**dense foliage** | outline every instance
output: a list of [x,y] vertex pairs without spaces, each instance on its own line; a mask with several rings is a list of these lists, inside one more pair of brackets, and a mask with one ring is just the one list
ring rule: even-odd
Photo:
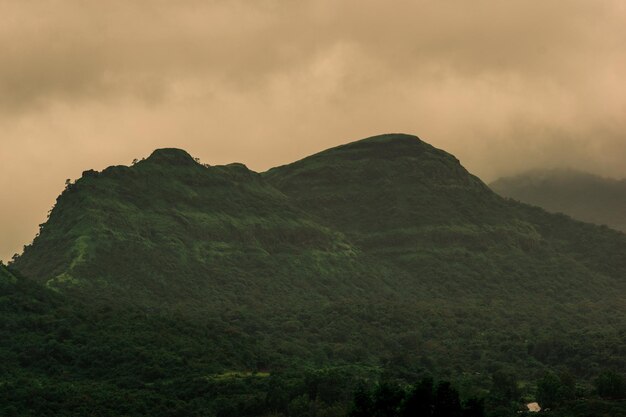
[[409,135],[384,135],[336,148],[263,174],[254,173],[242,165],[204,166],[181,150],[163,149],[130,167],[110,167],[101,172],[87,171],[63,192],[35,240],[11,265],[11,272],[0,266],[0,351],[4,359],[0,384],[0,404],[15,415],[288,416],[339,416],[348,414],[355,390],[370,388],[380,379],[406,388],[426,373],[454,384],[462,402],[485,400],[486,412],[516,412],[522,403],[543,396],[556,404],[555,410],[584,402],[581,392],[612,409],[619,406],[619,382],[626,369],[626,310],[623,299],[626,282],[626,235],[501,198],[463,168],[454,157]]

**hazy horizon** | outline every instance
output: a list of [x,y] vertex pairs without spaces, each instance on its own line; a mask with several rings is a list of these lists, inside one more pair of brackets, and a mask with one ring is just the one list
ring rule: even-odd
[[132,159],[146,157],[157,147],[178,147],[212,165],[241,161],[256,172],[287,163],[331,147],[381,133],[400,132],[411,134],[458,157],[463,166],[486,182],[531,169],[572,168],[618,179],[626,177],[626,93],[621,80],[626,70],[626,4],[621,1],[553,0],[539,3],[516,0],[504,3],[485,0],[468,3],[401,0],[393,4],[370,1],[314,1],[292,2],[287,0],[183,2],[147,1],[80,1],[0,2],[3,25],[0,36],[4,64],[0,67],[0,178],[3,194],[0,210],[0,259],[6,260],[32,239],[68,178],[77,179],[84,170],[131,164]]

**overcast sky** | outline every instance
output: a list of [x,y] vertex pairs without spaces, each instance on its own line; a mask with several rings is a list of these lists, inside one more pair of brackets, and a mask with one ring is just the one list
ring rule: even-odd
[[68,178],[77,179],[83,170],[129,163],[159,147],[181,147],[210,165],[239,161],[258,171],[295,160],[326,148],[379,133],[402,132],[413,134],[456,155],[466,168],[488,182],[500,176],[540,167],[574,167],[613,177],[626,177],[626,2],[622,0],[383,0],[210,0],[206,1],[126,0],[0,0],[0,259],[7,259],[30,241]]

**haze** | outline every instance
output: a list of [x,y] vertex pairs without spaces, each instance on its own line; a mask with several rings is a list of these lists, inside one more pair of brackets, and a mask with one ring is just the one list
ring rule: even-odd
[[385,132],[408,132],[456,155],[469,170],[487,181],[526,169],[548,167],[571,167],[613,177],[626,177],[626,88],[622,79],[626,71],[626,4],[623,0],[395,1],[352,0],[270,1],[53,1],[21,2],[0,0],[0,184],[3,193],[0,208],[0,258],[6,260],[32,239],[68,178],[77,179],[83,170],[129,163],[159,147],[181,147],[210,165],[238,161],[260,171],[348,141]]

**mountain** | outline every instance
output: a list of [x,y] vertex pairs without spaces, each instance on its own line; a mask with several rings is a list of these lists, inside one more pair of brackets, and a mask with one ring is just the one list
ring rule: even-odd
[[571,287],[575,283],[581,297],[587,300],[595,294],[601,299],[599,289],[625,285],[626,262],[622,256],[625,242],[624,236],[601,228],[568,220],[525,205],[505,200],[493,192],[481,181],[467,172],[453,156],[409,135],[382,135],[328,150],[291,164],[273,169],[263,175],[267,180],[320,222],[342,232],[370,257],[376,257],[381,263],[392,264],[410,274],[416,286],[435,288],[437,293],[479,296],[485,287],[498,287],[498,299],[509,295],[514,298],[527,292],[542,292],[551,287],[556,297],[568,298]]
[[183,150],[161,149],[132,167],[118,166],[108,168],[101,172],[87,171],[63,192],[39,234],[13,266],[25,275],[52,288],[64,288],[103,300],[155,306],[194,302],[203,305],[216,305],[227,299],[237,304],[258,304],[267,291],[274,297],[292,298],[294,289],[307,292],[313,283],[333,279],[333,285],[342,287],[341,275],[358,275],[359,266],[354,248],[337,232],[314,222],[309,215],[293,206],[285,196],[240,163],[214,167],[201,165]]
[[[622,297],[626,282],[626,237],[620,233],[550,214],[536,208],[504,199],[495,194],[477,178],[468,173],[452,155],[431,146],[414,136],[393,134],[373,137],[328,150],[288,165],[272,169],[263,176],[318,221],[345,234],[367,257],[394,270],[397,288],[410,296],[421,318],[444,312],[449,315],[442,330],[448,333],[447,340],[464,340],[462,334],[470,328],[495,338],[488,343],[501,344],[497,338],[532,340],[539,345],[554,337],[556,328],[596,330],[597,320],[610,320],[625,315]],[[448,350],[449,357],[458,357],[471,350],[468,344]],[[423,320],[413,329],[423,337],[426,328]],[[513,357],[489,357],[490,362],[506,362]],[[612,331],[617,338],[624,326],[618,324]],[[490,349],[482,346],[473,351],[476,355]],[[433,299],[439,304],[434,307],[427,304]],[[505,336],[497,330],[509,329]]]
[[[37,237],[12,264],[10,273],[25,290],[4,306],[29,305],[30,291],[45,295],[40,310],[11,310],[12,322],[26,316],[33,326],[10,325],[20,336],[3,342],[10,353],[10,385],[0,385],[0,399],[13,397],[21,375],[63,389],[88,397],[112,414],[148,415],[124,410],[124,405],[156,415],[250,415],[305,415],[301,407],[319,407],[319,414],[342,415],[357,381],[380,375],[408,381],[426,373],[453,380],[465,396],[488,392],[497,372],[510,374],[533,396],[533,383],[547,370],[565,370],[587,384],[604,369],[626,371],[625,340],[626,235],[500,197],[450,155],[411,135],[391,134],[353,142],[259,174],[238,163],[224,166],[201,165],[182,149],[161,149],[131,166],[110,167],[101,172],[87,171],[61,194]],[[42,388],[32,381],[20,398],[42,395]],[[19,360],[19,348],[31,345],[36,359]],[[157,398],[169,404],[159,411]],[[77,404],[74,416],[86,414]],[[69,381],[82,381],[72,389]]]
[[510,177],[503,177],[491,183],[490,187],[500,195],[541,207],[551,212],[557,212],[566,214],[580,220],[597,224],[605,225],[626,233],[626,179],[619,180],[601,177],[588,173],[572,170],[534,170]]

